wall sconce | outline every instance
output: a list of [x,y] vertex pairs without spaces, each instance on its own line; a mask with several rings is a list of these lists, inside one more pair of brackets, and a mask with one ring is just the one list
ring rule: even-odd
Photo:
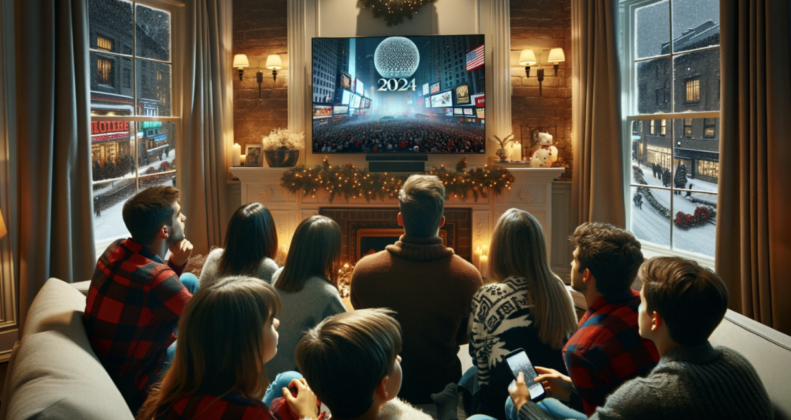
[[249,60],[245,54],[235,54],[233,62],[233,67],[238,69],[239,79],[241,82],[244,72],[244,68],[249,67]]
[[553,64],[555,73],[555,77],[557,77],[559,65],[560,62],[565,62],[565,56],[562,48],[554,48],[550,50],[549,56],[547,61]]
[[265,67],[268,69],[272,69],[273,81],[276,81],[277,70],[282,69],[282,62],[280,56],[276,54],[272,55],[268,55]]
[[529,78],[530,76],[530,66],[535,65],[537,62],[535,55],[532,49],[526,49],[521,51],[521,54],[519,60],[519,65],[525,66],[526,77]]

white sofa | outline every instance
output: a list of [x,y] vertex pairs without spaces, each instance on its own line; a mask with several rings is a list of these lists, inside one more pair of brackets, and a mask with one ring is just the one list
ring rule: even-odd
[[[57,279],[49,279],[33,302],[20,340],[14,348],[8,367],[0,408],[0,420],[51,419],[84,419],[88,420],[133,419],[121,395],[91,349],[82,322],[87,281],[71,285]],[[729,310],[724,320],[711,337],[712,344],[728,346],[738,351],[750,360],[757,370],[774,404],[777,419],[791,420],[791,397],[789,381],[791,377],[791,337],[785,335]],[[580,307],[579,298],[574,303]]]

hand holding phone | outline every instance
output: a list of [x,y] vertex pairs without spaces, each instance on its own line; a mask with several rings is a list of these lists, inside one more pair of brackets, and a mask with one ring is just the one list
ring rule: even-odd
[[[529,397],[534,401],[538,401],[545,397],[544,386],[539,382],[533,381],[538,375],[535,370],[526,353],[523,349],[516,349],[505,356],[505,359],[511,369],[514,376],[517,381],[517,393],[519,390],[519,385],[520,373],[522,377],[522,381],[529,392]],[[513,400],[516,404],[516,399]]]

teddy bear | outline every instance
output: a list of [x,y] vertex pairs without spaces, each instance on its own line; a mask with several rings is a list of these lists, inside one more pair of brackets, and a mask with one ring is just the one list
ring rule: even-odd
[[539,148],[534,151],[531,160],[531,167],[548,167],[552,166],[552,163],[556,162],[558,158],[558,151],[556,147],[552,145],[553,140],[553,136],[548,133],[538,133],[537,135],[539,142]]

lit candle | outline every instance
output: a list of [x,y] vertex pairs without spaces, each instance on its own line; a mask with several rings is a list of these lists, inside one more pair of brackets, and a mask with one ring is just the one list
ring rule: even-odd
[[238,166],[245,166],[246,159],[246,155],[242,154],[241,156],[240,154],[240,165]]
[[521,148],[521,144],[518,142],[513,142],[512,144],[510,156],[510,160],[513,161],[521,161],[522,159]]
[[233,166],[240,166],[241,154],[241,146],[235,143],[233,146],[233,152],[232,156]]
[[473,258],[473,265],[477,266],[475,267],[480,267],[480,258],[482,254],[482,251],[480,246],[479,246],[474,253]]
[[484,254],[480,258],[480,266],[479,270],[481,273],[482,278],[487,278],[488,268],[488,256]]

